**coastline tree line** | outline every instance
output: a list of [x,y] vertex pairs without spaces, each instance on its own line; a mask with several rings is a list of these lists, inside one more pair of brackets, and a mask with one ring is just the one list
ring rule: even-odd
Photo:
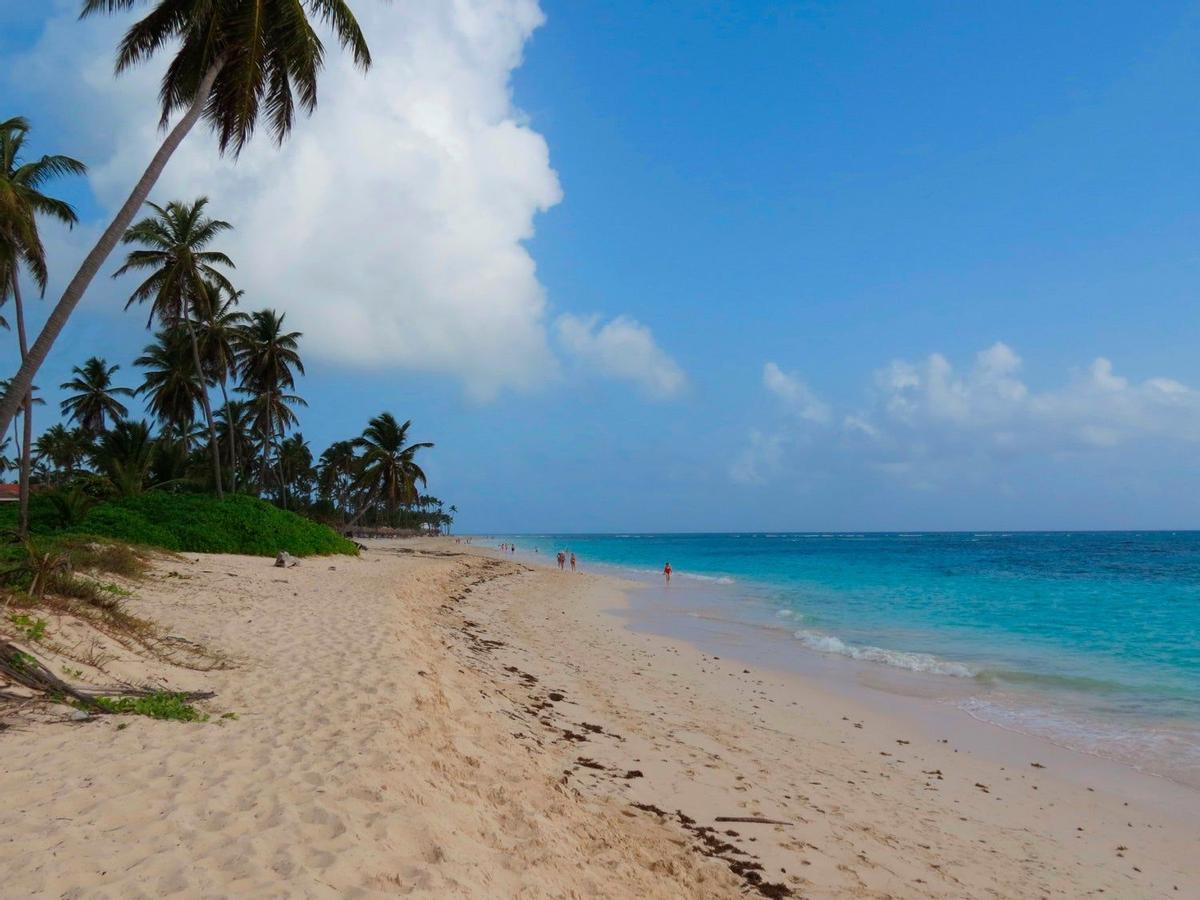
[[[20,116],[0,121],[0,307],[12,302],[13,324],[0,315],[0,327],[15,327],[21,365],[14,377],[0,382],[1,464],[16,470],[20,489],[19,532],[26,533],[31,485],[45,485],[66,517],[79,513],[95,497],[133,495],[148,490],[254,494],[337,526],[376,525],[449,529],[456,509],[427,494],[418,454],[434,445],[410,439],[410,425],[385,412],[371,419],[361,435],[334,443],[315,458],[299,427],[298,411],[307,405],[296,386],[304,372],[299,332],[287,330],[285,314],[269,308],[247,312],[232,279],[234,260],[216,246],[233,226],[209,215],[207,198],[151,204],[148,196],[174,150],[201,117],[218,133],[220,152],[237,157],[262,117],[279,144],[292,129],[297,101],[304,112],[314,109],[324,49],[312,23],[325,24],[364,71],[370,64],[370,52],[346,1],[304,0],[293,5],[267,4],[265,28],[251,30],[238,0],[148,0],[152,9],[129,29],[118,48],[117,74],[174,45],[176,49],[160,91],[161,125],[182,113],[127,200],[67,286],[35,342],[29,343],[21,278],[44,294],[49,276],[38,220],[53,219],[72,227],[78,219],[70,204],[47,193],[53,180],[86,174],[85,164],[63,154],[24,159],[30,123]],[[96,355],[73,368],[60,409],[64,419],[32,438],[40,399],[33,378],[87,287],[119,245],[126,254],[112,276],[133,276],[137,282],[125,306],[143,311],[151,338],[133,364],[142,375],[135,388],[118,385],[120,367]],[[140,0],[83,0],[82,17],[131,9]],[[130,417],[128,403],[136,397],[143,401],[151,421]]]

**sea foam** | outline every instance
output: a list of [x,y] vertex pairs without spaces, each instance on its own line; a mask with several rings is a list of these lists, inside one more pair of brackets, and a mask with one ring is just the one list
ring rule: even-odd
[[839,655],[858,660],[883,664],[911,671],[967,678],[974,677],[974,672],[964,664],[941,659],[930,654],[891,650],[870,646],[857,646],[849,644],[834,636],[800,629],[792,635],[807,648],[820,652]]

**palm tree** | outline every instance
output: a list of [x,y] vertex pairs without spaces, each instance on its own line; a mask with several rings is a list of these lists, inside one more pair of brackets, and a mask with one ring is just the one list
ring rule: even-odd
[[117,422],[112,429],[102,434],[93,455],[97,470],[108,479],[118,496],[130,496],[141,494],[148,485],[156,453],[156,442],[146,421],[125,421]]
[[456,505],[452,504],[449,507],[449,513],[446,519],[447,527],[447,533],[450,533],[452,525],[458,511]]
[[[26,119],[16,117],[0,123],[0,305],[6,300],[11,292],[14,302],[19,348],[23,369],[29,357],[19,271],[23,264],[44,296],[48,275],[44,250],[37,227],[37,216],[49,216],[72,227],[78,219],[73,209],[67,202],[46,196],[41,189],[53,178],[70,174],[83,175],[87,168],[75,159],[61,155],[45,156],[36,161],[24,162],[22,156],[23,145],[30,126]],[[33,392],[31,373],[18,392],[15,386],[6,393],[13,394],[11,408],[0,430],[5,431],[19,408],[23,408],[23,434],[19,481],[20,504],[18,534],[24,536],[28,526],[29,481],[31,465]]]
[[[156,214],[133,225],[124,235],[123,244],[139,244],[143,249],[133,250],[113,277],[118,277],[132,271],[149,271],[149,276],[135,290],[126,305],[126,309],[135,303],[152,302],[148,329],[156,318],[167,329],[183,328],[189,337],[195,371],[204,372],[193,322],[211,305],[210,292],[215,289],[236,295],[236,290],[217,266],[235,267],[228,256],[222,252],[206,249],[217,236],[233,227],[228,222],[210,218],[204,213],[208,200],[202,197],[190,204],[174,201],[163,207],[149,203]],[[199,398],[213,447],[212,460],[217,496],[224,497],[219,448],[207,390],[201,378]]]
[[89,436],[81,429],[69,430],[61,424],[55,424],[42,433],[35,445],[34,449],[39,461],[49,464],[52,468],[55,481],[69,480],[91,450]]
[[292,498],[300,497],[311,499],[312,483],[315,473],[313,466],[313,458],[307,441],[298,432],[279,443],[278,463],[286,490]]
[[[258,430],[262,439],[262,478],[264,485],[269,465],[269,456],[277,437],[297,422],[292,406],[308,404],[300,397],[291,393],[295,386],[295,371],[304,374],[304,367],[298,351],[299,332],[283,332],[284,314],[267,309],[252,313],[248,325],[237,335],[236,358],[242,381],[237,390],[250,396]],[[280,472],[280,491],[283,496],[283,480]]]
[[93,356],[80,367],[74,367],[72,371],[76,377],[60,385],[61,389],[77,392],[60,402],[61,412],[77,423],[86,431],[94,435],[105,430],[107,420],[117,421],[128,416],[128,408],[118,400],[117,396],[133,396],[133,391],[127,388],[112,386],[112,376],[120,369],[118,365],[108,366],[105,359]]
[[349,507],[350,494],[357,471],[358,462],[353,441],[345,440],[335,442],[322,453],[318,465],[318,476],[317,487],[322,499],[327,500],[333,505],[335,511],[340,511],[344,519]]
[[408,432],[412,420],[400,424],[391,413],[385,412],[370,420],[362,435],[354,441],[354,446],[361,451],[361,465],[357,486],[367,492],[371,499],[364,505],[364,509],[380,497],[384,498],[390,522],[394,518],[398,502],[413,503],[418,498],[416,484],[426,485],[426,476],[414,459],[420,449],[434,447],[432,443],[408,443]]
[[192,358],[189,337],[179,329],[167,329],[156,333],[154,342],[144,348],[143,355],[134,360],[134,364],[145,369],[143,384],[135,392],[147,396],[149,410],[162,423],[186,435],[195,420],[195,409],[203,390]]
[[[201,363],[208,379],[220,385],[224,406],[229,407],[228,380],[237,376],[236,344],[238,334],[243,330],[250,317],[235,308],[244,292],[238,291],[228,293],[211,283],[206,283],[202,302],[198,306],[198,332]],[[231,490],[236,493],[238,473],[238,447],[236,441],[230,448]],[[225,439],[218,428],[219,445],[225,445]]]
[[[324,48],[310,21],[316,18],[331,28],[340,44],[350,51],[356,64],[365,71],[371,64],[370,52],[347,0],[150,0],[154,8],[127,31],[118,48],[116,67],[117,74],[151,59],[171,45],[178,48],[163,77],[160,90],[161,126],[165,129],[173,113],[182,112],[129,196],[67,286],[14,379],[14,384],[0,402],[0,434],[7,429],[41,365],[87,288],[148,197],[174,151],[202,116],[207,119],[218,135],[220,152],[237,156],[256,128],[261,110],[276,141],[281,144],[293,127],[297,101],[306,114],[316,107],[318,74],[324,62]],[[131,10],[140,0],[84,0],[82,16]]]
[[239,460],[250,460],[254,453],[253,428],[253,411],[249,402],[233,400],[226,403],[216,414],[217,429],[222,446],[229,448],[230,457],[229,462],[233,475],[233,484],[236,491],[240,467]]

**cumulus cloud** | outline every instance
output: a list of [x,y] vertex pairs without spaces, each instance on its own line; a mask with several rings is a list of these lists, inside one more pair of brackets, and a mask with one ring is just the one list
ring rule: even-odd
[[919,361],[896,360],[874,372],[869,404],[834,415],[798,375],[784,373],[774,362],[765,365],[764,386],[793,415],[771,432],[754,431],[730,468],[731,477],[742,484],[760,484],[796,467],[788,465],[801,453],[808,456],[807,472],[818,464],[876,472],[924,490],[965,476],[986,477],[1000,464],[1019,458],[1065,459],[1082,454],[1112,453],[1122,446],[1146,444],[1186,446],[1200,443],[1200,391],[1169,378],[1157,377],[1136,381],[1117,374],[1111,361],[1101,356],[1054,388],[1034,389],[1021,377],[1022,359],[1009,345],[999,342],[977,353],[969,366],[959,369],[938,352]]
[[[546,142],[515,105],[509,82],[527,41],[544,20],[537,0],[385,3],[368,0],[355,6],[376,62],[365,77],[331,42],[317,110],[281,149],[260,133],[237,162],[218,159],[211,137],[198,129],[181,147],[152,196],[159,200],[209,195],[213,213],[234,223],[237,232],[227,242],[248,305],[280,307],[305,335],[305,352],[348,365],[418,369],[460,377],[471,394],[483,400],[504,389],[538,385],[557,367],[546,333],[546,298],[527,247],[537,215],[558,203],[562,195]],[[154,99],[159,71],[147,68],[113,79],[112,56],[117,35],[130,16],[74,22],[78,3],[60,4],[61,12],[22,65],[23,78],[37,80],[45,101],[75,111],[91,141],[92,187],[106,209],[122,201],[159,139]]]
[[556,331],[562,347],[586,367],[603,375],[635,384],[651,397],[665,399],[679,394],[687,384],[686,376],[676,361],[658,346],[649,328],[626,316],[618,316],[601,325],[599,316],[581,317],[565,313],[556,320]]
[[1041,391],[1031,390],[1020,378],[1021,359],[1008,345],[998,343],[976,355],[972,368],[960,374],[943,355],[933,354],[921,363],[897,361],[875,374],[879,397],[873,417],[900,437],[905,432],[919,434],[925,443],[940,443],[948,449],[963,443],[1010,452],[1067,450],[1110,446],[1147,437],[1190,442],[1200,441],[1200,392],[1168,378],[1151,378],[1137,384],[1114,373],[1112,362],[1101,356],[1062,386]]
[[764,367],[763,380],[764,386],[773,394],[782,400],[789,410],[801,418],[812,422],[825,423],[830,419],[830,408],[816,396],[806,383],[796,375],[784,373],[774,362],[767,362]]

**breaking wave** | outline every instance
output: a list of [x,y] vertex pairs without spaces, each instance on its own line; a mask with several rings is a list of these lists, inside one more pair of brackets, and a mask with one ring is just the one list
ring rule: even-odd
[[930,673],[971,679],[975,674],[969,667],[960,663],[944,660],[929,654],[891,650],[870,646],[857,646],[849,644],[834,636],[800,629],[792,635],[807,648],[820,652],[843,656],[857,660],[883,664],[915,672]]

